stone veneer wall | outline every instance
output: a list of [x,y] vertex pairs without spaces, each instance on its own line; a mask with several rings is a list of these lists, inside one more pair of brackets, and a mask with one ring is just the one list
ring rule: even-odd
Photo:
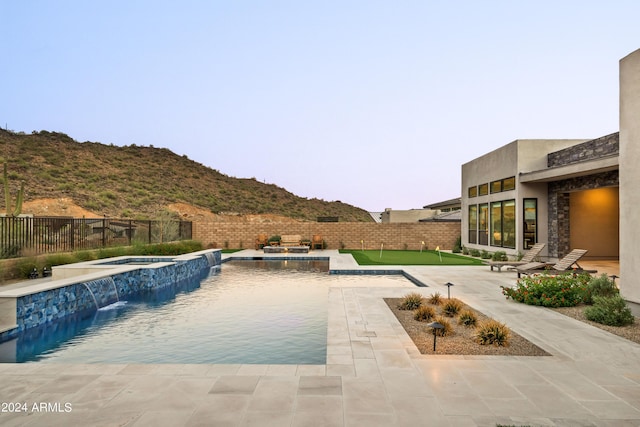
[[600,158],[618,154],[619,152],[619,133],[615,133],[582,143],[571,147],[548,154],[547,159],[547,163],[548,167],[562,166],[589,160],[594,160]]
[[[0,334],[0,342],[13,338],[21,332],[75,315],[95,311],[96,307],[94,297],[82,281],[71,285],[19,297],[16,302],[16,315],[18,327]],[[142,268],[126,272],[111,275],[120,299],[125,298],[130,295],[159,289],[188,280],[202,279],[208,272],[211,265],[221,265],[221,251],[214,251],[211,261],[204,255],[188,260],[173,260],[169,258],[157,258],[154,262],[163,262],[172,261],[172,264],[160,267]],[[151,260],[146,257],[145,262]],[[132,257],[129,261],[136,259]]]
[[597,174],[557,181],[550,182],[548,188],[548,207],[549,211],[548,234],[549,236],[548,243],[549,256],[561,258],[571,251],[569,239],[570,237],[569,214],[569,192],[616,186],[619,186],[619,174],[617,170]]
[[406,244],[408,249],[418,250],[423,240],[429,249],[433,249],[437,246],[444,250],[452,249],[461,232],[461,224],[459,220],[452,222],[427,222],[405,223],[365,223],[345,222],[327,223],[305,222],[261,223],[241,223],[193,222],[193,238],[210,247],[249,248],[255,248],[255,241],[259,234],[274,235],[299,235],[309,240],[313,235],[320,234],[325,241],[328,249],[361,249],[363,240],[365,249],[379,249],[382,242],[385,249],[404,249]]

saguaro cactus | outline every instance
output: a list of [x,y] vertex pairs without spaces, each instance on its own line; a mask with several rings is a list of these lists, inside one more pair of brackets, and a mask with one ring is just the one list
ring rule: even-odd
[[21,186],[16,199],[16,206],[12,211],[11,204],[12,206],[11,199],[8,179],[7,164],[5,161],[4,166],[4,175],[3,173],[4,180],[4,184],[6,207],[6,212],[7,216],[16,216],[20,215],[22,211],[22,207],[24,191],[24,182],[21,182]]

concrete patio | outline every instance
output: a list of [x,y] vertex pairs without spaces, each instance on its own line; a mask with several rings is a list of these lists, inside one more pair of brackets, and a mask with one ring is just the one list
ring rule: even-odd
[[[67,365],[48,363],[0,364],[0,425],[5,426],[315,426],[493,426],[497,424],[543,426],[640,426],[640,345],[549,310],[506,301],[499,286],[515,284],[515,272],[491,272],[489,267],[421,267],[405,267],[406,271],[429,286],[420,289],[409,282],[402,288],[333,286],[329,292],[327,365]],[[451,294],[497,320],[553,355],[548,357],[438,356],[420,354],[382,299],[386,297],[400,297],[412,290],[427,296],[435,292],[447,294],[446,282],[454,283]],[[359,269],[352,258],[327,249],[295,256],[330,256],[332,269]],[[245,250],[231,256],[280,257],[284,255]],[[27,403],[27,412],[18,413],[8,404]]]

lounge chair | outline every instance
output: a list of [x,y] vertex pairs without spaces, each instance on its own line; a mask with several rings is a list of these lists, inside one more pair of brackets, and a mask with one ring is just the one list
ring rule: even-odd
[[542,250],[545,246],[545,243],[537,243],[532,246],[519,261],[488,261],[487,263],[490,267],[492,272],[495,266],[500,273],[502,267],[506,266],[515,267],[523,265],[534,262],[539,255]]
[[587,252],[587,250],[579,249],[575,249],[554,264],[535,262],[528,263],[517,267],[516,270],[518,274],[518,278],[520,278],[522,273],[526,275],[546,270],[552,273],[559,273],[573,271],[596,273],[598,270],[585,270],[577,263]]

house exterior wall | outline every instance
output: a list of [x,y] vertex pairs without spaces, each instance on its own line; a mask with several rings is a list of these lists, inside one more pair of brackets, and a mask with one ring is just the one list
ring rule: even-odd
[[[537,199],[537,241],[546,243],[550,235],[546,224],[549,224],[547,183],[520,183],[519,178],[520,173],[539,170],[547,168],[547,153],[559,150],[582,143],[585,139],[559,139],[557,140],[517,140],[463,165],[462,170],[461,191],[462,219],[462,243],[468,247],[493,251],[502,250],[512,255],[524,252],[523,207],[524,199],[531,198]],[[489,202],[515,199],[516,237],[515,248],[505,248],[469,243],[469,205]],[[515,177],[515,189],[471,198],[467,195],[470,187],[509,177]],[[544,250],[542,256],[547,254]]]
[[640,119],[640,49],[623,58],[620,62],[620,196],[620,266],[621,276],[620,287],[622,296],[628,300],[640,303],[640,252],[637,247],[640,240],[640,224],[637,219],[640,202],[640,192],[637,187],[640,181]]

